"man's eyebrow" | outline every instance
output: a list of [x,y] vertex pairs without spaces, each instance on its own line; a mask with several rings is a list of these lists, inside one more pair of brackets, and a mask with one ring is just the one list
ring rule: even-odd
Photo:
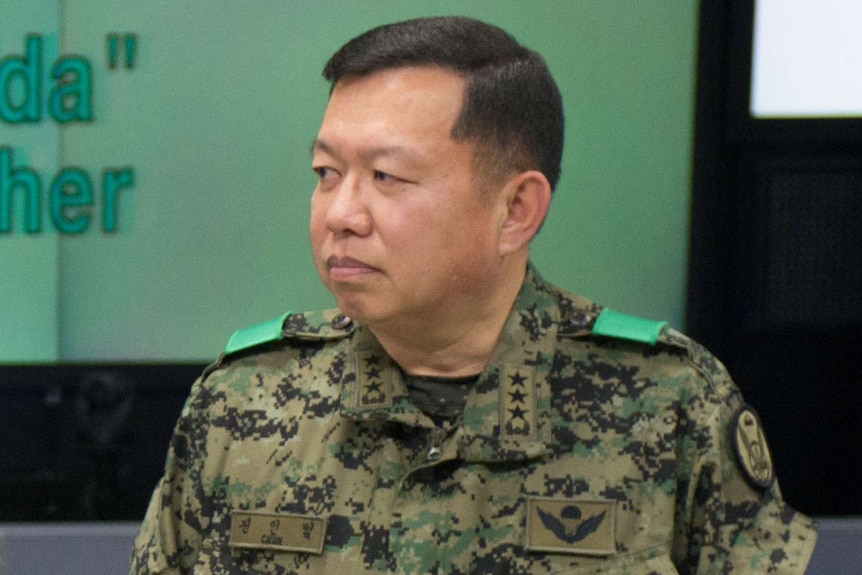
[[[397,157],[409,159],[415,157],[414,153],[404,146],[393,145],[391,146],[381,146],[360,150],[357,154],[364,160],[369,160],[381,157]],[[316,152],[320,152],[332,155],[338,157],[339,155],[335,148],[324,140],[319,139],[315,139],[312,143],[310,150],[312,155]]]
[[312,143],[309,149],[310,155],[312,155],[318,151],[325,153],[332,154],[334,153],[333,149],[324,141],[319,139],[315,139]]

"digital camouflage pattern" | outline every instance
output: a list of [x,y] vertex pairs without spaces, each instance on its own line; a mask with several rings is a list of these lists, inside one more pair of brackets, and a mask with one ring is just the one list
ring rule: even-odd
[[165,475],[157,487],[132,555],[133,574],[362,573],[521,574],[536,573],[693,574],[803,573],[817,537],[810,521],[783,502],[777,485],[762,466],[771,464],[763,441],[736,426],[735,414],[751,414],[721,364],[700,346],[673,330],[664,329],[656,346],[592,334],[592,326],[601,309],[585,299],[565,293],[547,283],[531,268],[492,358],[469,395],[461,423],[442,430],[409,402],[400,372],[367,329],[336,317],[337,312],[292,315],[285,321],[283,339],[225,357],[195,383],[172,439]]

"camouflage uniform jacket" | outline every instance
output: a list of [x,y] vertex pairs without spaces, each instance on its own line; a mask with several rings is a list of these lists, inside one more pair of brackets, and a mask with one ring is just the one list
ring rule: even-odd
[[531,268],[491,359],[468,396],[462,420],[448,429],[439,428],[409,401],[401,373],[367,329],[331,312],[288,315],[279,339],[224,356],[195,383],[174,433],[164,476],[156,489],[133,552],[131,573],[178,574],[316,573],[321,574],[398,573],[712,574],[803,573],[817,537],[810,521],[782,501],[755,413],[747,409],[721,364],[694,342],[665,326],[653,344],[596,334],[600,307],[544,282]]

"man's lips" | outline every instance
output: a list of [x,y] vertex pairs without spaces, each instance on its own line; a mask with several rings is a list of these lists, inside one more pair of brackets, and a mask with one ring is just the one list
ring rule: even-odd
[[360,260],[345,256],[344,257],[330,256],[327,260],[327,265],[330,275],[334,279],[344,279],[362,275],[379,271],[378,269]]

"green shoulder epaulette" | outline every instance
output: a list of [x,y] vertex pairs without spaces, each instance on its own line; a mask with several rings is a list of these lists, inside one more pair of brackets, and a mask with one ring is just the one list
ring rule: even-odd
[[665,321],[655,321],[632,316],[605,308],[597,318],[593,327],[593,334],[631,340],[655,345],[663,329],[669,323]]
[[299,313],[288,312],[274,319],[235,332],[229,339],[223,354],[228,355],[260,345],[285,339],[318,340],[328,340],[342,338],[352,333],[355,328],[355,323],[337,309]]
[[280,340],[283,336],[282,334],[284,322],[291,315],[291,311],[271,320],[257,324],[253,326],[236,331],[228,340],[224,353],[227,355],[262,344]]

